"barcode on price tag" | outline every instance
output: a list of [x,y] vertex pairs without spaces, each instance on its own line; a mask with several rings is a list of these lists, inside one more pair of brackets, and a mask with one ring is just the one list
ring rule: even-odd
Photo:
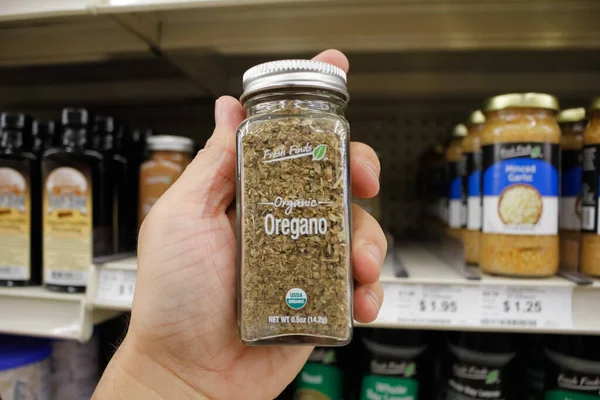
[[482,289],[481,326],[508,327],[528,327],[552,329],[567,329],[572,328],[572,287],[535,287],[513,286],[489,286]]
[[136,275],[137,277],[136,271],[125,271],[102,269],[99,275],[99,283],[96,302],[101,304],[130,307],[132,303],[134,294]]

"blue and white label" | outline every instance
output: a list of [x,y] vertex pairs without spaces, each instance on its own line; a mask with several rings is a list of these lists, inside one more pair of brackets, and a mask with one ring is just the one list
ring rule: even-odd
[[558,172],[559,149],[557,144],[541,143],[503,143],[483,147],[483,232],[490,233],[525,235],[555,235],[558,231],[558,189],[559,185]]
[[466,153],[466,177],[467,209],[467,229],[478,231],[481,229],[481,210],[482,206],[481,201],[481,180],[482,156],[480,152],[475,153]]
[[285,299],[288,306],[294,310],[298,310],[303,309],[307,302],[307,296],[305,291],[299,288],[293,288],[288,291]]
[[582,159],[582,151],[578,150],[561,150],[561,188],[559,218],[559,229],[580,231],[582,222],[581,218],[582,212],[581,198],[582,184],[582,177],[583,171],[581,163]]

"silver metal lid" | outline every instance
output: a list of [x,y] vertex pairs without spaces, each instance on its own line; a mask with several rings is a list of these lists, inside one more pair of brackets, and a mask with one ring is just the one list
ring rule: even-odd
[[345,101],[349,100],[346,83],[346,73],[340,68],[334,65],[320,61],[306,60],[281,60],[260,64],[249,69],[243,74],[243,84],[244,92],[241,97],[242,103],[251,95],[257,92],[269,89],[292,87],[298,87],[315,88],[336,91],[344,97]]
[[186,137],[165,135],[158,135],[156,136],[152,136],[147,139],[147,146],[149,150],[154,151],[173,151],[190,153],[194,153],[194,143],[192,139]]

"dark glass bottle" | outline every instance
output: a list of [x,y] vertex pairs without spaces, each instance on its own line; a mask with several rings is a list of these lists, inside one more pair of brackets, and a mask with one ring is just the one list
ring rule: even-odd
[[45,151],[42,161],[43,193],[44,261],[44,285],[51,290],[67,292],[84,292],[86,287],[88,272],[93,257],[112,254],[111,224],[112,220],[111,192],[102,189],[107,171],[106,160],[102,153],[93,148],[90,113],[84,108],[65,108],[62,112],[62,130],[58,147]]
[[140,196],[139,190],[140,184],[140,169],[142,164],[145,160],[147,153],[147,142],[148,138],[154,136],[155,132],[151,129],[146,128],[142,129],[133,129],[131,136],[130,150],[126,156],[128,159],[131,166],[131,170],[132,188],[130,205],[134,211],[132,215],[135,215],[134,225],[137,229],[141,224],[143,219],[139,212],[139,206],[138,204]]
[[40,284],[41,279],[41,204],[40,159],[32,150],[31,117],[21,113],[1,113],[0,118],[0,286],[23,286]]
[[58,135],[59,125],[56,121],[50,120],[35,120],[32,127],[33,143],[33,151],[41,156],[44,151],[57,146],[58,142]]

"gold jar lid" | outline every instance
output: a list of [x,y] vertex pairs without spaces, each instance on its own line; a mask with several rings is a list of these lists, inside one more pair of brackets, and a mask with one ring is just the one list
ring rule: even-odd
[[584,107],[575,108],[567,109],[560,111],[557,117],[557,122],[562,123],[571,123],[578,122],[582,121],[586,119],[586,111]]
[[466,126],[463,124],[458,124],[453,128],[452,137],[455,138],[461,138],[467,136],[468,132]]
[[467,125],[471,126],[472,125],[476,125],[485,123],[485,116],[481,110],[474,110],[470,115],[467,121]]
[[555,111],[559,111],[559,104],[557,98],[549,94],[537,93],[513,93],[509,94],[506,94],[495,96],[487,100],[485,104],[484,111],[486,112],[510,108],[538,108],[551,110]]
[[598,97],[594,99],[588,109],[591,112],[595,112],[600,111],[600,97]]

